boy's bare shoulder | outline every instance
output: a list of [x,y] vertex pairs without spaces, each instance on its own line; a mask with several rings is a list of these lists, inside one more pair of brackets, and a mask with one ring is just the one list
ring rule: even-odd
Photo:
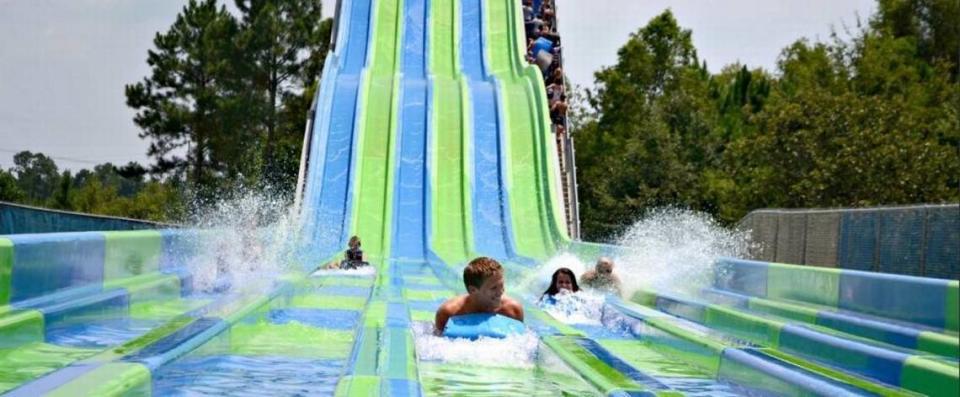
[[506,296],[504,296],[502,300],[502,304],[506,307],[513,308],[522,308],[522,305],[516,300],[510,297]]
[[518,301],[513,299],[509,297],[504,297],[501,304],[501,314],[505,314],[509,316],[522,321],[523,317],[523,306]]
[[441,304],[438,309],[438,313],[443,313],[448,315],[452,315],[458,312],[464,306],[466,295],[461,295],[449,299]]

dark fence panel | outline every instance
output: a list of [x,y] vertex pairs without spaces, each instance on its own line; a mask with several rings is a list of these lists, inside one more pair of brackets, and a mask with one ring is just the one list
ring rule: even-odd
[[750,252],[752,259],[821,266],[950,279],[960,279],[960,204],[850,209],[756,210],[745,216],[737,227],[749,231],[754,244]]

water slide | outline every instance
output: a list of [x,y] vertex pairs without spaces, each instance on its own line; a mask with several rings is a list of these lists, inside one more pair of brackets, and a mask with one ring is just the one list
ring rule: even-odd
[[[632,248],[573,241],[566,237],[543,83],[539,71],[523,62],[523,29],[517,0],[343,0],[338,6],[335,49],[328,55],[309,128],[298,234],[285,231],[264,234],[209,230],[59,233],[0,236],[0,393],[17,396],[60,395],[494,395],[958,395],[958,281],[954,281],[721,258],[708,270],[710,282],[686,293],[641,289],[623,298],[608,296],[596,303],[593,321],[576,321],[536,304],[539,292],[517,282],[535,274],[543,263],[563,251],[589,264],[601,255],[630,259]],[[429,330],[439,303],[463,291],[460,273],[465,262],[477,255],[494,256],[506,266],[510,294],[523,301],[528,334],[475,342],[434,337]],[[313,270],[337,256],[353,234],[359,235],[371,267],[354,271]],[[260,251],[295,245],[296,249],[273,274],[231,268],[264,265],[246,258],[279,259]]]

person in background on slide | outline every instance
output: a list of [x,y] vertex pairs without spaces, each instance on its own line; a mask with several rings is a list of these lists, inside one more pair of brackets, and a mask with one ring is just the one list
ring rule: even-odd
[[542,295],[539,301],[544,304],[556,304],[556,296],[558,295],[579,292],[580,289],[573,271],[568,268],[563,267],[558,269],[553,273],[550,286]]
[[613,261],[609,258],[605,257],[601,257],[597,262],[594,270],[587,271],[581,277],[581,281],[585,287],[603,292],[616,294],[620,296],[622,291],[620,279],[613,273],[614,265]]

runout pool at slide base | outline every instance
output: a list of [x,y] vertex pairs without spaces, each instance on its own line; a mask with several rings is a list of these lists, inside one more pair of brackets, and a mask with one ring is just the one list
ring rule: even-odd
[[[680,296],[641,290],[625,301],[608,295],[596,323],[565,324],[538,308],[522,290],[529,333],[500,340],[452,340],[431,336],[433,315],[440,302],[462,290],[456,266],[434,261],[376,260],[371,268],[345,271],[291,272],[242,293],[224,287],[222,293],[199,290],[203,282],[189,272],[191,261],[202,261],[211,233],[178,230],[14,235],[0,238],[5,305],[0,313],[0,390],[9,395],[557,395],[952,395],[957,389],[957,282],[720,258],[715,264],[715,281],[699,293]],[[582,257],[623,254],[623,248],[576,243],[567,247]],[[509,278],[520,280],[534,265],[506,262]]]
[[[304,188],[297,226],[282,233],[248,233],[245,241],[225,245],[223,229],[61,233],[0,236],[0,393],[18,396],[61,395],[392,395],[528,396],[533,395],[958,395],[958,282],[717,257],[701,271],[707,281],[683,292],[640,289],[625,297],[600,297],[589,321],[577,321],[537,307],[537,292],[519,282],[540,274],[548,260],[567,253],[588,264],[603,254],[624,265],[636,256],[631,248],[570,241],[565,228],[559,190],[559,173],[540,72],[523,62],[523,30],[518,0],[343,0],[338,4],[335,50],[328,54],[308,134]],[[506,266],[509,293],[523,300],[529,333],[500,340],[450,340],[430,335],[434,311],[443,300],[463,291],[461,270],[476,255],[494,256]],[[358,271],[313,271],[341,252],[352,234],[360,235],[372,266]],[[256,259],[237,262],[221,260],[228,254]],[[259,255],[256,247],[284,253]]]

